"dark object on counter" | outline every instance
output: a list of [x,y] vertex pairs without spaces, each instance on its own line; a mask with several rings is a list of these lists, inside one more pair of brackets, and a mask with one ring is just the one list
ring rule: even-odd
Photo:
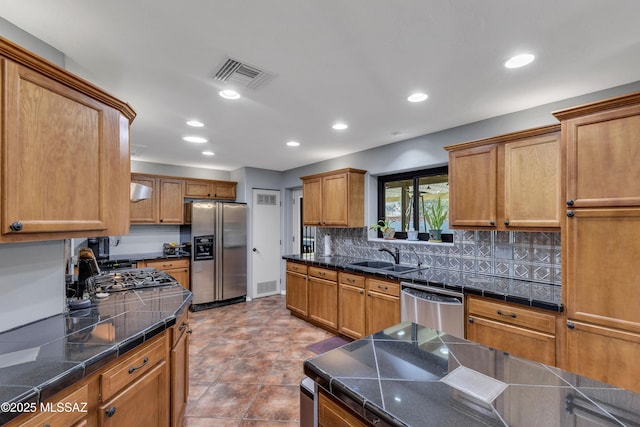
[[87,239],[87,243],[88,247],[92,250],[94,255],[96,259],[101,260],[109,258],[109,237],[94,237]]
[[87,248],[82,248],[79,253],[78,278],[75,297],[81,298],[87,289],[87,279],[100,274],[100,269],[95,258],[92,250]]

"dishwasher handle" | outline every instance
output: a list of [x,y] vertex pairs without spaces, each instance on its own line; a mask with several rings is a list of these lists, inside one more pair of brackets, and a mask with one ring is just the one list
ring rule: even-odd
[[461,299],[456,297],[437,294],[415,289],[410,288],[402,289],[402,293],[406,294],[419,299],[437,303],[441,304],[458,305],[462,305],[463,303]]

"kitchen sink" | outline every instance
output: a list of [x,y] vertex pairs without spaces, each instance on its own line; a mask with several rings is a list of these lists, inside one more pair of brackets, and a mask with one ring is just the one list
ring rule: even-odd
[[383,273],[388,272],[402,273],[406,273],[416,271],[420,269],[419,267],[413,266],[394,264],[390,262],[380,261],[362,261],[349,264],[348,266],[357,267],[363,270],[375,271]]
[[349,264],[349,265],[354,266],[370,268],[375,269],[386,269],[392,267],[394,267],[394,264],[390,262],[380,261],[363,261],[361,262],[357,262]]

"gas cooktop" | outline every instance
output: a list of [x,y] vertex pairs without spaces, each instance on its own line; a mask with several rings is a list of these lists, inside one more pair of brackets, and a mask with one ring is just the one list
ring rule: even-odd
[[146,288],[165,286],[172,286],[179,283],[172,276],[165,272],[152,268],[138,268],[136,269],[121,269],[94,276],[87,279],[88,288],[92,294],[97,294],[117,292]]

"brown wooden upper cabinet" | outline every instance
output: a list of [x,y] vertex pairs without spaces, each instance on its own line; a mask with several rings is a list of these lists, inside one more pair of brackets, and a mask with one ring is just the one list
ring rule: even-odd
[[224,200],[236,200],[236,193],[237,183],[229,181],[192,180],[185,180],[185,192],[184,197],[191,198],[202,198]]
[[560,125],[553,125],[445,147],[449,154],[449,221],[452,228],[482,228],[500,230],[559,230],[562,212],[561,199],[561,176]]
[[0,110],[1,158],[0,168],[1,216],[0,243],[57,239],[95,235],[113,235],[126,234],[129,229],[129,127],[136,113],[125,103],[105,93],[101,89],[78,77],[0,37],[0,66],[3,78],[0,83],[0,95],[3,100]]
[[146,175],[132,174],[131,181],[146,185],[152,188],[152,193],[151,198],[137,202],[131,202],[130,211],[130,219],[132,224],[182,224],[183,220],[184,206],[183,207],[184,197],[184,184],[182,180],[163,177],[159,177]]
[[342,227],[364,227],[364,176],[367,171],[348,168],[319,174],[301,177],[303,184],[303,224],[311,226]]

